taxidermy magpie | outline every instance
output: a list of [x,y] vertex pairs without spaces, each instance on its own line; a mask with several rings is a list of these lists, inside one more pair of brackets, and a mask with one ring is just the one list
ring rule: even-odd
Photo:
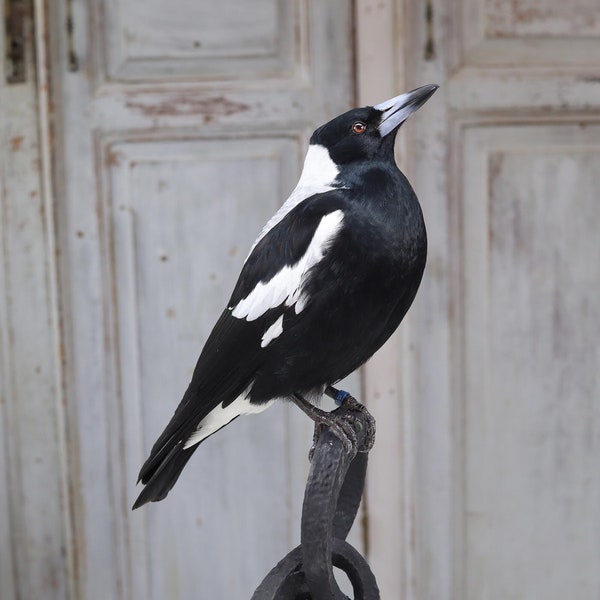
[[[203,347],[188,388],[167,427],[159,437],[138,476],[144,487],[132,508],[165,498],[199,444],[238,416],[261,412],[278,399],[294,401],[317,421],[333,424],[330,414],[313,406],[323,394],[338,391],[330,387],[366,362],[394,332],[414,300],[425,267],[427,240],[420,204],[407,179],[395,165],[394,140],[401,124],[431,97],[438,85],[426,85],[374,106],[350,110],[317,129],[312,135],[299,182],[285,203],[266,224],[251,248],[229,301]],[[343,437],[343,427],[336,430]]]

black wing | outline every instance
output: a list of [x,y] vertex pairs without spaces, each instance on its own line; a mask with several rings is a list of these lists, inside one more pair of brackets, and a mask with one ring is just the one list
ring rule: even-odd
[[164,497],[178,476],[196,446],[184,450],[185,442],[209,413],[222,402],[225,407],[247,388],[263,361],[265,352],[261,346],[261,339],[266,330],[284,311],[283,302],[268,309],[256,319],[250,320],[233,316],[233,308],[253,291],[259,283],[268,282],[285,267],[296,264],[305,253],[321,220],[325,215],[341,208],[344,203],[343,197],[335,190],[310,197],[292,210],[257,243],[245,263],[226,309],[221,315],[208,338],[197,362],[191,382],[171,420],[152,448],[151,454],[140,470],[139,479],[144,485],[169,470],[169,464],[177,463],[173,473],[169,474],[170,485],[161,484],[155,498],[148,492],[136,502],[136,507],[147,501]]

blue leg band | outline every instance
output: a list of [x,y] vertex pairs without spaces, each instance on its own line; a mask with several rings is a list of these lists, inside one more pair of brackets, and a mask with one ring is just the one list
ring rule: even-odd
[[339,406],[341,406],[344,402],[350,395],[349,393],[343,390],[338,390],[338,391],[335,398],[335,403]]

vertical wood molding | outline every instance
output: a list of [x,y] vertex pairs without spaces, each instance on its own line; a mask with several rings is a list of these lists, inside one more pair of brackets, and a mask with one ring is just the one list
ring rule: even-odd
[[[370,456],[370,465],[367,473],[366,510],[366,540],[369,561],[378,581],[382,598],[401,598],[408,600],[415,598],[413,566],[414,537],[413,496],[413,419],[411,407],[414,391],[411,381],[411,359],[409,349],[411,319],[409,314],[398,330],[386,344],[363,368],[363,393],[364,399],[377,420],[377,442]],[[404,3],[400,0],[356,0],[356,41],[357,95],[358,105],[375,104],[406,90],[404,66]],[[396,148],[397,159],[401,169],[406,152],[406,136],[399,135]]]
[[70,538],[66,492],[67,475],[62,410],[56,274],[56,248],[54,243],[53,206],[50,164],[48,66],[46,58],[47,31],[43,2],[36,1],[32,12],[28,14],[25,40],[26,82],[16,85],[0,84],[3,110],[0,129],[3,147],[1,208],[0,285],[2,300],[1,322],[2,388],[3,469],[7,470],[6,487],[0,499],[0,510],[10,522],[8,537],[4,523],[0,524],[3,552],[1,557],[2,595],[17,598],[43,597],[58,600],[73,597],[69,567]]
[[69,431],[67,418],[63,368],[64,364],[64,342],[62,334],[62,319],[60,310],[58,261],[59,249],[56,234],[56,214],[55,153],[56,133],[53,106],[55,91],[52,80],[51,16],[49,10],[49,0],[33,0],[37,89],[37,116],[40,163],[40,180],[43,208],[46,263],[46,281],[48,292],[48,301],[50,336],[53,351],[52,356],[55,388],[55,422],[59,462],[56,467],[60,474],[61,486],[62,523],[64,528],[66,565],[65,570],[66,579],[65,588],[68,598],[76,599],[76,565],[73,529],[73,510],[71,489],[73,482],[71,477]]

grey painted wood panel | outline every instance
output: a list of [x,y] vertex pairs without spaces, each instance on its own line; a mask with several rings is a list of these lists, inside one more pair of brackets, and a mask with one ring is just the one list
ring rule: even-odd
[[[120,391],[115,403],[124,406],[122,420],[127,436],[126,464],[118,488],[129,490],[130,503],[135,494],[133,483],[146,452],[171,415],[190,378],[203,343],[226,304],[242,264],[257,233],[292,186],[299,154],[298,141],[290,138],[247,140],[153,141],[111,147],[121,158],[111,181],[109,222],[114,267],[109,279],[115,283],[116,368],[120,374]],[[190,597],[199,582],[219,581],[228,587],[215,587],[211,595],[227,594],[241,598],[252,594],[247,582],[255,580],[289,547],[288,521],[298,517],[282,494],[288,478],[303,475],[290,473],[285,451],[287,427],[285,410],[236,422],[203,445],[167,501],[125,518],[124,526],[132,527],[131,544],[151,557],[148,565],[138,560],[132,570],[146,569],[150,590],[132,590],[135,597]],[[235,564],[239,577],[228,577],[229,564]],[[250,553],[242,540],[256,545]],[[165,563],[165,569],[152,568],[156,562]]]
[[304,7],[299,3],[280,0],[264,0],[249,3],[243,0],[224,0],[217,6],[207,3],[191,3],[186,0],[177,0],[168,4],[155,0],[143,2],[124,1],[103,3],[98,14],[104,26],[103,37],[110,41],[107,51],[108,74],[111,79],[128,80],[176,80],[185,77],[212,79],[225,78],[234,80],[268,78],[287,75],[297,67],[294,55],[297,42],[295,25],[303,16]]
[[[471,185],[466,190],[462,212],[467,213],[464,251],[467,266],[465,320],[465,485],[464,514],[467,598],[519,598],[525,588],[550,599],[568,595],[592,599],[600,593],[597,557],[600,551],[600,487],[591,474],[597,471],[600,440],[600,411],[595,400],[600,392],[600,357],[597,346],[600,323],[595,307],[600,273],[599,214],[596,206],[600,162],[598,125],[582,130],[577,126],[486,128],[466,135],[464,162]],[[490,193],[485,203],[472,193],[480,183],[486,182]]]

